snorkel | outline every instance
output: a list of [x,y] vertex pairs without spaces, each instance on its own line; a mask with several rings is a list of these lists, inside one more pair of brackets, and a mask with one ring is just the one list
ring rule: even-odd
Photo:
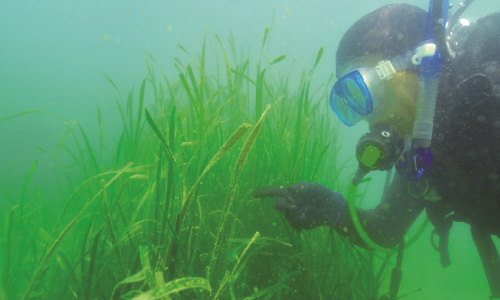
[[[437,1],[430,0],[429,11],[427,22],[425,38],[426,42],[422,47],[421,51],[428,54],[423,56],[419,71],[419,86],[418,97],[416,107],[416,114],[413,129],[412,140],[410,149],[404,153],[401,160],[397,163],[396,168],[401,175],[406,179],[412,181],[417,181],[430,166],[432,161],[431,152],[431,144],[433,128],[435,109],[439,83],[443,62],[449,60],[449,54],[444,37],[446,26],[448,8],[449,4],[449,0]],[[435,42],[437,38],[440,42]],[[435,52],[432,56],[428,55]]]

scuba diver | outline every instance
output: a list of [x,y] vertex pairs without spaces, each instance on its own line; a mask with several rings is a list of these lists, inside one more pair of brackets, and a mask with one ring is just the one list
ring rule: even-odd
[[[255,197],[275,197],[274,207],[283,214],[291,226],[297,229],[309,229],[319,226],[330,226],[354,243],[367,249],[394,248],[398,253],[398,261],[391,275],[390,294],[380,299],[396,299],[401,275],[401,265],[405,234],[423,210],[434,227],[433,236],[439,237],[437,245],[432,238],[434,248],[439,251],[441,263],[444,267],[450,264],[448,252],[448,235],[453,222],[467,222],[470,226],[473,240],[478,250],[490,288],[491,299],[500,299],[500,257],[491,236],[500,237],[500,13],[493,13],[479,19],[474,24],[459,17],[472,0],[465,1],[448,20],[448,1],[430,1],[429,12],[408,4],[393,4],[382,7],[362,17],[349,28],[340,41],[336,54],[336,81],[330,94],[329,103],[332,110],[346,126],[352,126],[363,120],[369,123],[370,132],[362,136],[355,151],[360,165],[351,185],[350,194],[345,197],[319,184],[304,182],[284,187],[263,187],[252,192]],[[380,204],[373,209],[357,209],[351,201],[355,194],[355,188],[371,170],[388,170],[387,184]],[[390,170],[397,169],[391,182]]]

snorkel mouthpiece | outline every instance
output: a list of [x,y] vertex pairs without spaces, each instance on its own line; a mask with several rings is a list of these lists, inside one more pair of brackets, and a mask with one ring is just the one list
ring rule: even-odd
[[352,184],[357,185],[361,182],[367,173],[374,170],[388,170],[392,168],[401,154],[404,148],[404,139],[395,131],[391,130],[390,125],[384,124],[377,124],[370,127],[370,133],[364,134],[359,141],[356,148],[356,157],[359,163],[357,171],[352,181]]
[[[411,148],[402,157],[396,166],[399,173],[406,179],[412,181],[418,180],[430,166],[432,161],[431,152],[431,144],[433,128],[435,108],[439,84],[439,80],[442,68],[442,61],[439,55],[439,51],[434,40],[434,23],[435,17],[433,14],[433,0],[430,0],[426,32],[426,41],[423,46],[417,48],[421,58],[419,74],[419,87],[415,119],[413,127],[412,141]],[[442,29],[444,32],[447,18],[448,0],[442,1],[442,14],[438,22],[442,22]]]

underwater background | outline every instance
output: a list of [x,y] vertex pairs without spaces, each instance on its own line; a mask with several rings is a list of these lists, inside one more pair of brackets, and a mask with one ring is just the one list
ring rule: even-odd
[[[326,100],[334,79],[336,47],[344,32],[360,17],[384,4],[406,2],[427,9],[428,1],[335,0],[325,1],[204,0],[165,1],[0,1],[0,299],[218,299],[373,299],[387,292],[395,257],[360,249],[327,228],[296,232],[272,206],[272,199],[254,199],[250,192],[259,186],[292,184],[302,180],[317,182],[344,194],[357,165],[354,155],[356,143],[368,126],[344,127],[330,111]],[[406,299],[488,299],[489,288],[467,224],[455,223],[451,231],[449,248],[452,264],[444,270],[430,242],[431,224],[406,251],[400,293]],[[369,208],[379,203],[386,175],[375,172],[358,197],[358,207]],[[500,10],[499,0],[475,0],[462,17],[472,20]],[[412,237],[424,219],[422,215],[409,232]],[[452,1],[455,10],[460,1]]]

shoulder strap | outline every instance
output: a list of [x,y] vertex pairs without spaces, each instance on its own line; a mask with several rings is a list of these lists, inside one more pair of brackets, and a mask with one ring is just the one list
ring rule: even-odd
[[[449,255],[448,245],[449,243],[449,233],[452,226],[454,220],[452,215],[448,216],[445,216],[441,221],[437,227],[435,224],[435,228],[432,232],[431,237],[431,244],[435,250],[439,252],[440,256],[440,261],[443,268],[449,266],[451,262]],[[439,243],[437,246],[434,241],[434,235],[439,235]]]
[[491,294],[491,299],[496,298],[500,298],[500,258],[497,250],[495,245],[492,240],[491,236],[488,232],[477,226],[471,225],[471,230],[472,236],[477,248],[489,283]]
[[[428,202],[426,208],[427,214],[429,219],[431,223],[435,228],[432,233],[431,238],[431,244],[435,250],[439,252],[441,265],[446,268],[451,262],[449,255],[448,249],[449,237],[449,233],[453,223],[454,219],[454,215],[452,210],[443,203],[439,196],[438,200],[434,200],[434,202]],[[439,236],[439,243],[436,245],[434,238],[435,234]]]

